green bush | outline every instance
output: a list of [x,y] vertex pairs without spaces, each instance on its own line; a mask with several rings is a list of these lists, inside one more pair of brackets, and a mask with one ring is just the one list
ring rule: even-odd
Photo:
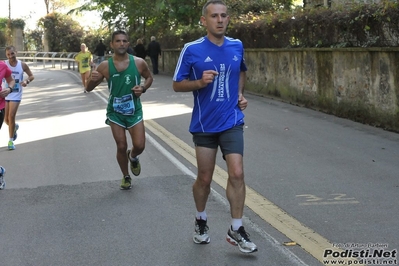
[[[245,48],[286,48],[309,47],[391,47],[398,46],[399,40],[399,4],[389,1],[382,4],[354,4],[349,6],[333,8],[326,8],[322,7],[309,9],[298,8],[292,11],[273,11],[254,14],[250,13],[231,19],[227,34],[232,37],[240,39],[243,43]],[[205,34],[205,30],[199,27],[194,28],[186,27],[178,30],[173,33],[165,34],[160,41],[164,43],[163,48],[178,48],[183,46],[185,42],[194,40]]]

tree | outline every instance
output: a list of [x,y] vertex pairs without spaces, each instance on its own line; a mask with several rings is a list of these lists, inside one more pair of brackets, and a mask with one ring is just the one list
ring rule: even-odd
[[172,28],[181,25],[198,25],[202,5],[207,1],[205,0],[150,0],[146,1],[136,0],[92,0],[85,3],[81,6],[71,11],[74,12],[90,11],[95,10],[100,11],[103,20],[109,23],[110,28],[124,29],[131,32],[139,31],[139,34],[146,35],[146,28],[150,25],[152,33],[156,32],[159,36],[159,32],[168,31]]
[[48,14],[51,12],[59,12],[66,9],[71,7],[78,3],[78,0],[44,0],[44,1],[46,8],[46,14]]
[[40,19],[38,24],[43,28],[45,33],[45,37],[48,41],[50,51],[58,52],[65,51],[80,51],[80,45],[83,39],[84,32],[82,28],[77,22],[72,20],[69,16],[58,13],[51,13],[46,16]]
[[25,50],[33,50],[38,51],[43,50],[43,45],[42,41],[43,31],[39,30],[35,29],[37,30],[30,31],[26,33],[25,34]]

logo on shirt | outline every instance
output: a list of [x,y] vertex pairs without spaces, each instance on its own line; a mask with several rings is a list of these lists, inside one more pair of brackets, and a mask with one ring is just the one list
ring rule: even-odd
[[125,84],[128,85],[132,82],[131,75],[129,75],[129,74],[125,76]]
[[209,56],[203,61],[206,62],[212,62],[213,61]]
[[232,60],[237,61],[239,60],[237,56],[235,55]]

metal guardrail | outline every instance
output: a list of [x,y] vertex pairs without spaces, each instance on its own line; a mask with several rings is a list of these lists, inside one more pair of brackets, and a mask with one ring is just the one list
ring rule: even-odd
[[[17,58],[25,61],[29,61],[33,62],[38,66],[41,61],[44,69],[47,63],[51,62],[53,68],[55,68],[58,64],[61,69],[63,68],[63,64],[67,64],[68,69],[71,69],[75,71],[75,66],[78,72],[78,64],[74,58],[77,54],[77,52],[47,52],[27,51],[18,51]],[[93,61],[96,62],[97,60],[97,56],[93,55]]]

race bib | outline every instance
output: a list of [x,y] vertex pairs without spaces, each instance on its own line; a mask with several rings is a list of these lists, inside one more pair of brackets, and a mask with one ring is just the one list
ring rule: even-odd
[[82,61],[82,68],[88,68],[89,66],[89,58],[84,58]]
[[15,79],[15,85],[12,91],[15,92],[19,92],[20,86],[19,79]]
[[126,115],[130,115],[134,114],[135,110],[135,108],[133,100],[133,96],[132,94],[128,94],[121,97],[114,97],[113,104],[114,111],[121,114]]
[[[13,79],[15,80],[15,84],[13,90],[12,88],[12,92],[19,92],[20,88],[20,86],[19,79]],[[5,80],[3,77],[4,84],[5,82],[5,87],[8,88],[9,86],[9,85]]]

